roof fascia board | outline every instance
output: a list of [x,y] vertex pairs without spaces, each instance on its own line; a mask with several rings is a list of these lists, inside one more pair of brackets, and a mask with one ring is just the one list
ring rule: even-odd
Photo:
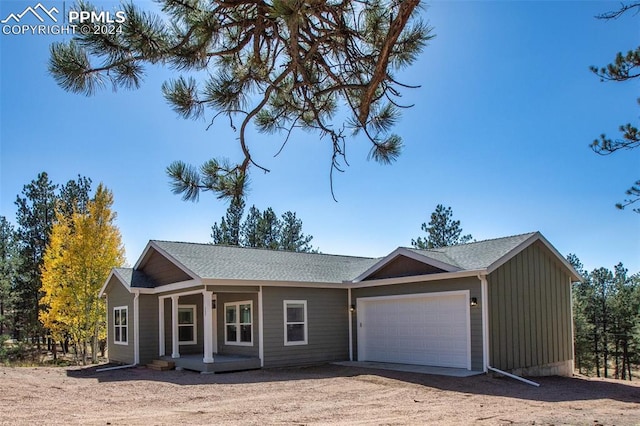
[[568,271],[574,283],[575,282],[585,280],[572,266],[555,248],[540,232],[535,232],[532,236],[528,238],[513,249],[487,267],[487,272],[491,273],[506,263],[527,247],[534,243],[536,241],[541,241],[562,264]]
[[162,300],[176,296],[180,297],[181,296],[186,296],[191,295],[202,294],[206,289],[207,288],[203,287],[198,289],[188,291],[171,293],[171,294],[160,295],[159,294],[158,299]]
[[280,287],[294,287],[317,288],[340,289],[347,289],[344,282],[337,283],[315,282],[282,281],[253,280],[215,279],[203,279],[202,282],[203,285],[213,286],[217,285],[224,286],[238,286],[242,287],[249,286]]
[[115,269],[111,269],[111,270],[108,276],[100,290],[98,295],[100,299],[101,298],[104,297],[104,293],[112,277],[117,276],[118,278],[122,283],[125,287],[129,287],[127,285],[122,278],[117,273]]
[[476,269],[472,270],[465,270],[441,273],[430,274],[401,277],[380,279],[354,283],[350,282],[347,282],[349,289],[362,288],[409,283],[433,281],[470,277],[476,277],[487,274],[487,270],[483,269]]
[[448,272],[460,271],[460,268],[454,266],[437,260],[425,255],[416,253],[403,247],[399,247],[391,253],[380,260],[373,265],[360,275],[353,280],[354,283],[360,282],[392,262],[398,257],[403,256],[437,268],[442,269]]
[[162,285],[152,288],[140,288],[140,290],[147,290],[151,291],[147,294],[157,294],[166,292],[175,291],[197,286],[202,286],[203,284],[202,280],[198,279],[191,280],[183,281],[180,282]]
[[510,260],[516,255],[537,240],[542,235],[538,232],[532,233],[532,235],[502,256],[495,261],[490,265],[487,268],[488,273],[491,273]]
[[105,283],[102,287],[99,292],[99,298],[104,297],[107,285],[113,277],[117,278],[125,289],[130,293],[150,294],[154,294],[153,288],[135,287],[131,287],[117,270],[114,267],[111,271]]
[[153,241],[149,241],[145,247],[145,248],[142,253],[133,267],[134,270],[138,270],[142,265],[144,260],[148,253],[152,245]]
[[571,282],[580,282],[584,281],[584,277],[581,276],[566,259],[562,254],[558,252],[556,248],[540,233],[540,241],[552,252],[569,271],[571,277],[574,281]]

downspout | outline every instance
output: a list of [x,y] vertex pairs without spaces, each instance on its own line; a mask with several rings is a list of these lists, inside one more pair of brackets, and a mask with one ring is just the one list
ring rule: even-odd
[[136,291],[134,294],[133,306],[134,314],[134,361],[133,365],[137,365],[140,361],[139,348],[139,300],[140,292]]
[[570,346],[571,350],[572,368],[572,373],[575,368],[575,361],[576,363],[575,356],[575,332],[574,328],[573,307],[574,309],[573,302],[573,283],[570,275],[569,278],[569,287],[570,293],[569,291],[570,305],[570,315],[571,335],[571,339]]
[[114,370],[130,368],[136,367],[136,364],[130,364],[126,365],[122,365],[97,369],[94,371],[98,372],[101,372]]
[[495,372],[508,377],[521,381],[525,383],[533,386],[538,387],[541,385],[537,383],[519,376],[506,372],[490,366],[488,366],[488,369]]
[[262,369],[264,366],[264,325],[263,302],[263,287],[259,285],[258,300],[258,307],[259,325],[258,323],[259,331],[259,339],[258,343],[259,351],[260,365]]
[[481,283],[481,305],[482,327],[483,356],[483,372],[487,373],[489,366],[489,318],[488,285],[486,271],[485,274],[479,272],[477,276]]
[[351,293],[351,289],[349,286],[348,291],[348,301],[347,305],[348,313],[348,325],[349,347],[349,360],[353,362],[353,329],[352,331],[353,325],[352,323],[353,319],[353,313],[351,309],[351,303],[352,305],[351,297],[352,297]]

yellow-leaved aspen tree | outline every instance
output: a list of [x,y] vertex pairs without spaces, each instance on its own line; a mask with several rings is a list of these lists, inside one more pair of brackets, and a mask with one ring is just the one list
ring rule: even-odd
[[57,333],[67,332],[75,344],[82,363],[86,364],[88,344],[92,345],[92,362],[97,362],[98,341],[105,336],[105,302],[98,297],[99,290],[113,267],[121,266],[124,262],[124,251],[119,230],[115,224],[116,213],[112,211],[113,194],[100,183],[85,213],[74,212],[69,218],[60,213],[53,227],[51,241],[46,250],[44,266],[42,270],[43,280],[42,290],[49,309],[42,313],[41,318],[45,325]]

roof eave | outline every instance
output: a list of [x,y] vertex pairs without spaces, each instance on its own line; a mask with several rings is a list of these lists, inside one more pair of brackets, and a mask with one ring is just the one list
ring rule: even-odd
[[144,260],[147,255],[152,248],[188,275],[193,279],[196,280],[201,278],[193,271],[187,267],[181,262],[172,255],[153,240],[150,240],[145,249],[133,268],[135,270],[139,270],[144,264]]
[[99,298],[101,298],[105,296],[105,292],[108,285],[111,279],[111,278],[116,277],[123,285],[129,292],[131,287],[117,270],[116,268],[112,268],[108,276],[100,290],[98,294]]
[[495,261],[486,268],[487,273],[491,273],[506,263],[527,247],[534,243],[536,240],[542,242],[554,255],[563,265],[568,271],[572,282],[579,282],[585,280],[573,267],[539,231],[534,233],[528,238],[522,242],[517,246]]
[[399,247],[388,255],[381,259],[357,277],[350,282],[360,282],[390,263],[400,256],[404,256],[431,266],[450,272],[460,271],[461,269],[455,266],[432,258],[426,255],[420,254],[403,247]]
[[489,274],[486,269],[471,269],[469,270],[461,270],[449,272],[435,273],[429,274],[390,278],[376,279],[357,282],[348,282],[349,288],[359,288],[410,283],[453,279],[457,278],[478,277]]

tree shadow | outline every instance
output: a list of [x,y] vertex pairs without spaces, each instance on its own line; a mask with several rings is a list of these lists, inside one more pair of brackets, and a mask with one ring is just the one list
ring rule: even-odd
[[640,386],[627,382],[581,377],[568,378],[555,376],[533,378],[541,387],[535,387],[504,377],[494,377],[490,375],[480,375],[462,378],[357,367],[347,367],[327,364],[315,366],[294,368],[274,368],[215,374],[202,374],[190,371],[156,371],[143,367],[136,367],[97,372],[106,365],[67,369],[67,376],[79,379],[92,379],[101,382],[120,382],[142,380],[168,383],[185,386],[211,384],[240,384],[322,379],[349,377],[367,381],[376,381],[384,378],[440,390],[456,392],[468,395],[482,395],[514,398],[533,401],[558,402],[608,399],[623,402],[640,404]]

